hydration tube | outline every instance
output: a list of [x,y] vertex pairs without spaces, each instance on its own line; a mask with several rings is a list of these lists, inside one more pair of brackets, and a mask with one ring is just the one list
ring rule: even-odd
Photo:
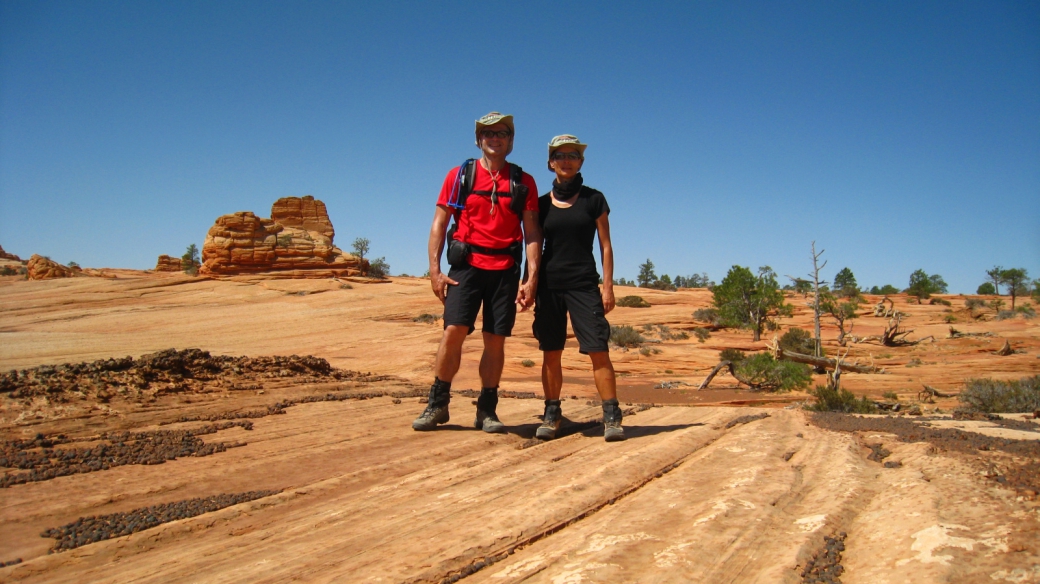
[[461,211],[464,207],[464,201],[460,202],[459,198],[461,186],[464,178],[467,166],[471,163],[475,161],[475,159],[467,159],[459,168],[454,181],[447,205],[447,206]]

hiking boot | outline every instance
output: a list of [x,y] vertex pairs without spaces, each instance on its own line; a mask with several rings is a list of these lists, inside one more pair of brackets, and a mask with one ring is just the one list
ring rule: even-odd
[[419,417],[414,420],[412,425],[414,430],[419,431],[426,431],[435,429],[437,425],[446,423],[450,420],[448,407],[450,399],[450,383],[446,383],[437,379],[431,387],[428,399],[428,405]]
[[488,433],[501,433],[505,432],[505,425],[497,418],[496,411],[498,401],[497,388],[482,388],[481,394],[478,398],[476,415],[474,424],[475,428],[480,429]]
[[617,399],[602,401],[604,426],[604,437],[606,442],[624,441],[625,437],[621,424],[623,415]]
[[545,400],[545,410],[542,418],[543,422],[540,427],[536,430],[536,438],[543,440],[550,440],[554,438],[562,422],[561,400]]

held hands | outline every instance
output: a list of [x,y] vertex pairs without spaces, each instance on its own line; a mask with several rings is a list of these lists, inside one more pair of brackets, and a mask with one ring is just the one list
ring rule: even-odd
[[535,304],[535,280],[532,278],[520,285],[515,303],[518,305],[518,311],[522,312]]
[[458,285],[458,282],[450,278],[446,275],[438,271],[435,273],[431,272],[431,285],[433,292],[444,305],[447,291],[449,285]]
[[604,314],[611,312],[615,307],[615,298],[612,286],[604,285],[601,293],[604,309]]

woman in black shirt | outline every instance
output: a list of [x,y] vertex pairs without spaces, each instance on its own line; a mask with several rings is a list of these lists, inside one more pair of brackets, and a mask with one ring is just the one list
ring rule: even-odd
[[[545,414],[535,436],[541,439],[553,439],[561,423],[562,355],[566,338],[566,320],[569,313],[580,352],[591,357],[595,383],[603,404],[604,436],[607,441],[624,440],[621,411],[616,396],[616,380],[608,348],[610,328],[604,315],[614,309],[615,301],[612,286],[613,258],[608,219],[609,207],[602,193],[585,186],[580,172],[586,147],[573,135],[561,135],[553,138],[549,145],[549,169],[556,174],[552,191],[539,198],[539,219],[544,235],[544,246],[536,296],[534,333],[543,352],[542,383],[545,396]],[[603,271],[603,287],[601,293],[593,248],[593,239],[598,234]]]

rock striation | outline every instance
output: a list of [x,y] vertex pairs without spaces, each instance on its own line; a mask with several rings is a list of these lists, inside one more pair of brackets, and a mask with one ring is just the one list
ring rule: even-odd
[[182,259],[163,254],[159,256],[154,271],[159,272],[178,272],[182,271]]
[[324,203],[310,196],[281,198],[273,204],[270,219],[260,218],[248,210],[220,216],[209,230],[203,246],[200,274],[212,276],[223,276],[259,274],[285,278],[320,278],[356,276],[368,271],[368,262],[341,250],[333,244],[334,231]]
[[80,275],[79,271],[60,264],[38,254],[34,254],[28,261],[27,266],[27,270],[28,280],[42,280],[73,277]]

